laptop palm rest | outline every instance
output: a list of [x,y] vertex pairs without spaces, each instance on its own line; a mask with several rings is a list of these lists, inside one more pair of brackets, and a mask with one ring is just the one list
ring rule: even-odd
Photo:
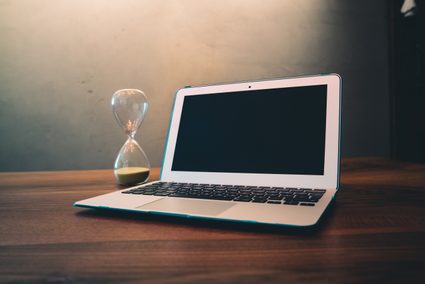
[[178,214],[198,215],[207,216],[215,216],[236,205],[236,203],[230,202],[221,202],[205,200],[200,200],[169,198],[165,198],[146,204],[136,207],[144,211],[168,212]]

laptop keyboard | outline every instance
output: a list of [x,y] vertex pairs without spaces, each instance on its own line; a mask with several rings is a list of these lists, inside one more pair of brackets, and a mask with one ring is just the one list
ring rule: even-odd
[[321,189],[293,188],[273,187],[234,186],[228,185],[202,184],[178,183],[168,182],[160,182],[127,190],[121,192],[124,194],[133,194],[190,198],[230,201],[264,203],[309,206],[314,206],[324,194],[327,190]]

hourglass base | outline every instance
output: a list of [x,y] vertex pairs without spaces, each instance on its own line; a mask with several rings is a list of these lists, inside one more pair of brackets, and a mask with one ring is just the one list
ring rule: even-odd
[[148,178],[150,173],[150,169],[149,168],[141,167],[123,167],[125,168],[120,168],[115,170],[115,176],[118,182],[123,185],[134,185],[147,181]]

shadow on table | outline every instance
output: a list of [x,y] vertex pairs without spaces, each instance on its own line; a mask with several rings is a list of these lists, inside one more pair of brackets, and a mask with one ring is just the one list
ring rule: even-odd
[[333,200],[316,225],[308,227],[297,227],[277,225],[260,224],[245,222],[239,222],[220,220],[197,218],[187,218],[168,215],[150,214],[135,212],[117,210],[99,209],[86,209],[75,214],[78,216],[88,218],[99,218],[137,220],[142,220],[145,222],[169,223],[197,227],[210,228],[224,230],[240,231],[260,233],[279,234],[304,235],[316,235],[321,231],[326,229],[334,215],[334,212],[337,206]]

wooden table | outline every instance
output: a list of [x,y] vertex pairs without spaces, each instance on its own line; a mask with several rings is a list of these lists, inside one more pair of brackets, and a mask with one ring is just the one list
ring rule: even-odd
[[[341,190],[323,222],[316,229],[306,231],[245,224],[237,225],[233,223],[213,222],[137,214],[105,212],[72,207],[74,201],[111,191],[116,189],[111,170],[8,173],[0,173],[0,282],[60,282],[105,283],[116,282],[219,283],[304,282],[311,283],[322,282],[425,283],[425,165],[394,162],[379,158],[355,158],[343,161],[342,169]],[[158,177],[158,169],[152,176]]]

